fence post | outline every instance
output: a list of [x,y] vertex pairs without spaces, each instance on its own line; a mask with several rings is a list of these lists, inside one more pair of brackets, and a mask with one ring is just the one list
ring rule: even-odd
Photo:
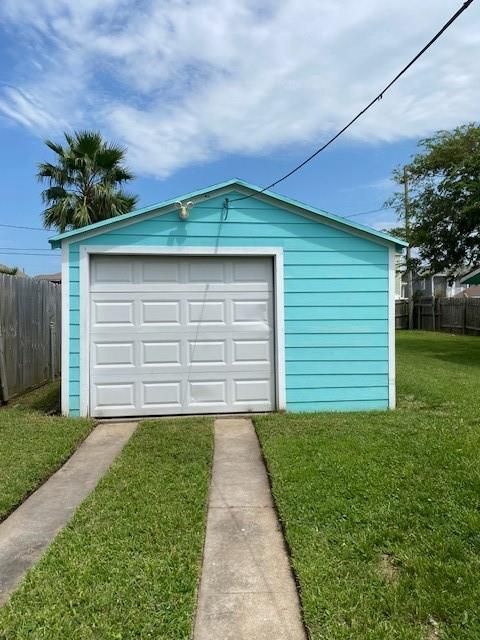
[[53,381],[56,377],[55,356],[55,341],[56,343],[55,336],[55,324],[53,321],[49,323],[50,332],[50,377]]
[[432,330],[435,331],[436,331],[436,299],[434,294],[432,297]]
[[0,403],[4,403],[8,402],[8,388],[6,371],[5,358],[4,339],[0,328]]

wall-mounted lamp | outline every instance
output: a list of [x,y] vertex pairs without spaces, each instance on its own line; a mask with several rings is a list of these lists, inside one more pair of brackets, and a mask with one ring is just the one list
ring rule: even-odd
[[181,220],[187,220],[189,216],[189,210],[193,205],[194,204],[191,200],[184,204],[180,201],[175,202],[179,207],[179,216]]

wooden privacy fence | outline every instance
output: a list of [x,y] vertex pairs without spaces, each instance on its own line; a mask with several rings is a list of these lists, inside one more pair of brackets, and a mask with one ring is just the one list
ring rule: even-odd
[[59,375],[61,358],[61,286],[25,277],[20,277],[0,274],[0,401],[7,401],[9,397],[46,381]]
[[[424,297],[414,301],[414,311],[413,315],[414,329],[443,331],[455,333],[480,336],[480,298],[446,298]],[[408,329],[408,301],[399,299],[396,303],[396,329]]]
[[408,329],[408,315],[409,317],[408,308],[408,300],[397,300],[395,306],[395,329]]

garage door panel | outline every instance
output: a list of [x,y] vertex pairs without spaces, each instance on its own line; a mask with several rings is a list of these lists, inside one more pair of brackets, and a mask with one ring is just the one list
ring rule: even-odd
[[200,405],[204,406],[209,405],[210,407],[213,405],[218,406],[220,405],[227,406],[227,381],[224,379],[209,378],[204,380],[187,380],[187,406],[192,407]]
[[94,326],[102,325],[115,326],[123,326],[128,325],[133,327],[135,318],[134,307],[134,302],[130,300],[116,300],[106,301],[92,300],[93,315],[92,320]]
[[134,342],[103,342],[99,341],[94,343],[94,347],[92,351],[93,365],[94,368],[104,368],[133,367],[135,366],[135,358],[134,360],[135,347]]
[[234,380],[234,396],[233,400],[235,404],[252,403],[268,403],[271,396],[271,382],[269,379],[255,378],[248,378],[244,379],[238,379]]
[[91,265],[91,282],[98,286],[105,285],[110,289],[111,285],[124,284],[134,284],[134,272],[135,266],[133,261],[118,260],[109,256],[96,256]]
[[[112,265],[120,259],[128,261],[129,257],[116,256],[114,261],[105,260],[99,269],[94,263],[91,299],[91,409],[95,416],[169,415],[187,413],[215,413],[234,411],[267,411],[273,407],[274,385],[272,262],[268,259],[256,259],[250,264],[249,259],[135,257],[131,271],[120,268],[122,283]],[[96,282],[97,273],[102,281]]]
[[[250,292],[267,292],[272,291],[271,285],[261,282],[241,283],[239,282],[224,284],[217,282],[206,283],[200,282],[193,282],[186,285],[182,285],[182,289],[189,293],[198,294],[214,294],[220,292],[226,291],[234,293],[244,292],[247,287]],[[175,294],[179,289],[179,283],[174,282],[168,283],[159,283],[155,282],[149,283],[122,283],[114,282],[110,284],[106,283],[100,283],[96,284],[92,291],[106,293],[126,293],[134,291],[148,294],[158,292]]]
[[104,381],[106,382],[94,384],[93,389],[93,406],[97,409],[108,410],[106,409],[129,408],[135,408],[135,385],[134,381],[126,382]]
[[219,325],[226,324],[227,320],[227,316],[226,312],[227,302],[224,300],[193,300],[189,299],[187,302],[187,324],[195,324],[202,323],[202,325]]
[[143,257],[137,259],[140,263],[140,276],[138,279],[138,284],[146,284],[150,285],[155,284],[180,283],[180,265],[178,260],[166,258],[160,261],[155,257]]
[[180,380],[172,381],[140,381],[141,393],[141,409],[151,409],[153,408],[160,409],[167,406],[171,408],[175,408],[180,409],[182,405],[182,394],[181,392],[182,384]]
[[188,356],[187,365],[197,365],[201,364],[212,365],[210,364],[222,365],[226,365],[226,340],[210,339],[212,340],[188,340]]
[[268,366],[272,361],[272,346],[267,336],[265,339],[233,339],[233,363],[237,364],[261,363]]
[[140,325],[164,325],[179,326],[181,321],[181,306],[180,301],[169,301],[151,300],[151,301],[139,300],[140,312]]
[[150,367],[159,366],[161,367],[175,365],[181,366],[181,341],[177,340],[156,340],[152,341],[142,341],[139,345],[141,352],[140,367]]

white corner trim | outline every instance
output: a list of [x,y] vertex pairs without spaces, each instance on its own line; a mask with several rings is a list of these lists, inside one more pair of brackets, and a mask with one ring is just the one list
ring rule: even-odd
[[89,353],[90,345],[89,337],[90,329],[90,301],[89,297],[90,281],[90,266],[89,253],[86,248],[81,246],[79,253],[79,298],[80,320],[79,335],[80,341],[79,345],[80,361],[80,415],[85,417],[89,415],[90,379],[90,371],[89,373],[90,361]]
[[388,297],[388,351],[389,407],[391,409],[395,409],[396,403],[396,368],[395,345],[395,290],[396,268],[396,250],[392,245],[389,249]]
[[80,416],[88,416],[90,411],[90,346],[89,342],[90,324],[90,254],[146,255],[223,256],[259,256],[272,257],[274,261],[274,312],[275,368],[276,410],[286,410],[285,349],[284,314],[284,274],[283,247],[157,247],[102,245],[80,245],[79,249],[80,307]]
[[61,288],[61,319],[62,317],[61,328],[61,410],[63,415],[69,415],[70,410],[69,401],[70,394],[69,385],[70,346],[69,344],[70,322],[70,301],[69,297],[70,293],[69,274],[69,249],[68,245],[62,245],[61,260],[61,277],[62,281]]
[[286,387],[285,364],[285,338],[284,315],[285,304],[284,299],[284,269],[283,250],[279,249],[274,255],[274,297],[275,313],[274,328],[275,350],[275,369],[276,391],[276,410],[286,410]]

